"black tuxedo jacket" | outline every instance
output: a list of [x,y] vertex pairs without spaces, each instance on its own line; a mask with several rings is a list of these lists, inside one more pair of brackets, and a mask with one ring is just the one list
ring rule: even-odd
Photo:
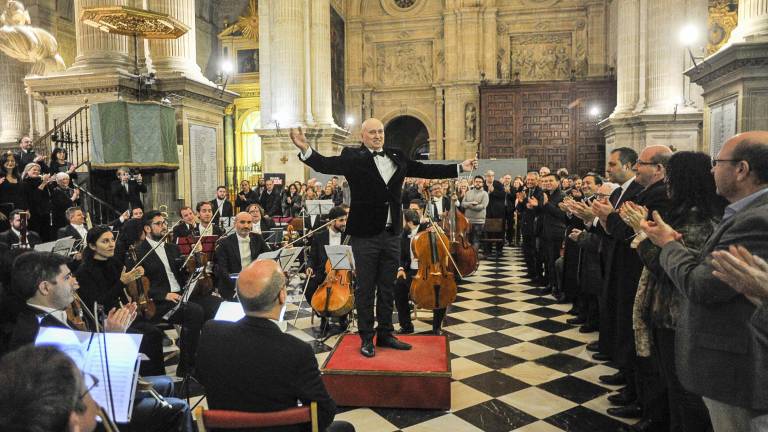
[[567,219],[566,213],[557,206],[563,201],[564,195],[560,189],[556,189],[548,194],[548,200],[545,205],[543,199],[539,201],[538,212],[538,216],[541,220],[542,236],[545,240],[562,241],[565,236],[565,232]]
[[181,222],[174,227],[172,233],[174,240],[182,237],[197,236],[197,225],[191,225],[191,226],[184,222]]
[[[411,261],[411,241],[410,237],[411,231],[407,230],[403,230],[401,234],[401,251],[400,262],[399,266],[403,268],[406,272],[406,273],[410,270],[412,262]],[[425,230],[429,227],[429,223],[421,223],[417,228],[417,234]]]
[[[220,282],[217,285],[224,291],[220,294],[226,298],[231,298],[234,293],[235,287],[234,283],[228,276],[233,273],[239,273],[242,269],[240,252],[238,242],[237,234],[233,233],[221,240],[216,247],[215,258],[217,266],[217,276]],[[250,254],[251,260],[255,260],[260,254],[271,250],[260,234],[252,233],[250,237]]]
[[[312,268],[315,275],[315,279],[318,284],[323,282],[326,276],[325,267],[327,259],[327,254],[324,247],[329,244],[329,233],[327,229],[324,229],[313,236],[312,243],[308,257],[308,266]],[[346,239],[347,235],[342,232],[341,240],[343,244]]]
[[9,352],[25,345],[34,343],[40,328],[41,327],[74,328],[71,323],[64,323],[60,321],[52,315],[36,307],[25,304],[18,314],[16,320],[9,345]]
[[81,234],[70,224],[68,224],[64,227],[58,229],[57,234],[57,239],[59,239],[70,236],[77,240],[83,240]]
[[[19,237],[10,229],[0,234],[0,243],[5,244],[9,248],[13,245],[19,243]],[[40,236],[36,232],[32,231],[27,231],[27,240],[32,248],[42,242]]]
[[[33,163],[38,154],[37,155],[33,149],[25,153],[23,150],[19,149],[14,153],[19,171],[23,171],[27,164]],[[50,169],[44,160],[39,161],[41,162],[37,162],[41,168],[41,173],[47,173]]]
[[[225,200],[222,205],[222,210],[214,217],[212,221],[214,224],[218,224],[220,216],[221,217],[229,218],[234,216],[233,211],[233,207],[229,200]],[[212,207],[212,211],[215,213],[218,207],[218,204],[215,198],[209,202]]]
[[147,193],[147,188],[144,183],[140,184],[135,181],[128,181],[128,191],[126,191],[119,180],[114,180],[110,186],[110,194],[112,198],[112,203],[116,210],[122,213],[130,208],[143,208],[140,193]]
[[532,236],[536,235],[537,229],[537,225],[536,221],[537,215],[537,209],[533,208],[531,209],[527,208],[528,198],[532,197],[536,198],[539,202],[542,202],[543,191],[538,187],[531,189],[525,188],[523,191],[525,195],[524,199],[518,203],[516,209],[519,214],[519,222],[522,234],[528,236]]
[[259,203],[262,207],[267,216],[271,216],[282,215],[282,193],[277,187],[273,187],[272,192],[268,193],[265,189],[261,194],[259,198]]
[[[296,406],[297,398],[306,406],[312,401],[317,401],[319,430],[325,430],[335,417],[336,405],[329,395],[321,379],[317,361],[310,345],[291,335],[282,333],[276,325],[267,319],[246,316],[238,322],[208,321],[203,327],[197,354],[197,377],[205,388],[210,408],[256,412],[281,410]],[[259,429],[259,430],[289,432],[310,430],[304,425]]]
[[[165,300],[166,294],[170,292],[170,283],[163,264],[155,251],[152,251],[141,264],[145,274],[150,279],[150,297],[154,300]],[[174,275],[179,286],[183,288],[185,281],[185,276],[181,267],[183,262],[177,245],[168,243],[158,247],[164,247],[170,268]],[[147,240],[143,240],[136,249],[136,254],[139,259],[144,256],[152,249]],[[136,264],[129,257],[126,267],[130,270]]]
[[[430,212],[432,212],[433,218],[436,221],[440,221],[442,216],[437,211],[437,207],[434,201],[431,198],[427,204],[431,207]],[[442,200],[442,213],[448,212],[450,209],[450,198],[443,195]]]
[[382,149],[394,163],[397,170],[386,184],[375,165],[373,153],[362,145],[357,148],[344,148],[339,156],[326,157],[313,150],[309,158],[303,162],[318,172],[331,175],[344,175],[349,185],[351,196],[350,211],[346,229],[347,234],[359,237],[369,237],[379,234],[385,229],[388,208],[391,215],[392,227],[396,235],[402,231],[401,220],[402,205],[401,201],[402,185],[405,177],[412,177],[432,179],[456,178],[458,173],[456,164],[426,164],[411,160],[398,149]]

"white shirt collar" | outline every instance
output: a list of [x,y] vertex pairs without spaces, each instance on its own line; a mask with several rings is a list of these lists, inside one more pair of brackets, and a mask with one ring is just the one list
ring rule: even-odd
[[19,238],[21,237],[21,234],[19,230],[18,232],[15,228],[11,227],[11,231]]
[[51,308],[37,304],[32,303],[27,301],[27,305],[31,306],[44,312],[52,316],[64,324],[68,326],[68,322],[66,312],[63,310]]

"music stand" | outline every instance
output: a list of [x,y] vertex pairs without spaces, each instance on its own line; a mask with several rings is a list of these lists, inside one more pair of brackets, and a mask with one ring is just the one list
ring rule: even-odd
[[69,256],[75,247],[78,241],[73,236],[69,236],[57,240],[52,247],[51,252],[55,254],[65,256]]
[[320,216],[325,215],[335,206],[332,200],[307,200],[305,204],[307,210],[307,214],[312,215],[316,215]]
[[179,237],[176,239],[176,243],[179,249],[180,255],[188,255],[191,253],[192,249],[197,242],[199,237],[191,236],[187,237]]
[[262,237],[263,235],[265,243],[277,244],[283,241],[283,232],[282,228],[273,228],[268,231],[262,232]]
[[257,261],[262,260],[273,260],[278,262],[282,271],[287,271],[298,257],[303,249],[303,247],[292,247],[276,250],[278,251],[265,252],[259,255],[256,259]]

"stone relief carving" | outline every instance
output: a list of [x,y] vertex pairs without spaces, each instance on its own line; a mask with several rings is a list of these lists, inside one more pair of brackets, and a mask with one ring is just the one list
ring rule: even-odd
[[0,16],[0,51],[12,58],[25,63],[32,63],[30,75],[43,75],[47,73],[64,70],[66,66],[58,51],[58,44],[55,38],[47,31],[30,25],[31,21],[29,13],[25,8],[23,4],[17,1],[9,1]]
[[510,66],[512,74],[519,73],[519,78],[524,81],[549,80],[561,80],[570,78],[571,63],[578,64],[578,48],[575,57],[572,61],[571,33],[544,33],[543,34],[515,35],[510,36]]
[[472,103],[467,103],[465,107],[465,141],[471,142],[475,140],[476,132],[476,125],[477,115],[475,105]]
[[379,44],[376,51],[377,61],[377,82],[384,85],[430,84],[433,80],[433,74],[432,47],[430,42],[410,42],[412,43]]

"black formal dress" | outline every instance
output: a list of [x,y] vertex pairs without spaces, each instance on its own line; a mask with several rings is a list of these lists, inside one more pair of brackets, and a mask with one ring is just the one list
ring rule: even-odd
[[17,209],[26,210],[29,208],[24,186],[22,181],[18,178],[16,183],[13,183],[6,178],[1,185],[0,183],[0,203],[12,204],[14,210]]
[[50,190],[52,219],[53,224],[52,229],[52,233],[55,235],[59,229],[67,225],[66,212],[67,209],[74,206],[79,206],[80,202],[79,198],[73,202],[71,199],[75,190],[71,188],[62,188],[55,184]]
[[[394,295],[394,279],[400,259],[400,243],[402,203],[401,199],[402,185],[405,177],[432,178],[454,178],[458,175],[459,167],[453,164],[425,164],[411,160],[398,149],[382,149],[383,154],[375,155],[365,145],[358,148],[344,148],[339,156],[325,157],[313,150],[304,162],[318,172],[333,175],[343,175],[349,184],[351,196],[349,216],[345,232],[352,237],[349,243],[352,247],[357,268],[357,286],[356,296],[359,332],[364,343],[370,341],[374,334],[374,299],[376,299],[376,317],[378,324],[376,331],[380,337],[388,337],[393,333],[392,318]],[[378,167],[374,157],[381,158]],[[382,178],[382,173],[390,178]]]
[[127,210],[135,208],[143,208],[143,204],[141,200],[141,193],[147,193],[147,186],[143,183],[139,183],[133,180],[127,181],[127,190],[125,185],[118,180],[114,180],[110,186],[110,194],[113,206],[117,211],[121,213]]
[[[223,298],[230,299],[234,296],[235,290],[235,283],[230,279],[229,275],[235,273],[240,273],[242,269],[241,262],[241,256],[239,246],[239,237],[235,232],[222,239],[218,242],[215,253],[215,259],[217,266],[217,285]],[[250,257],[250,261],[254,261],[260,254],[271,250],[261,235],[252,232],[249,239]]]
[[[306,406],[311,402],[317,402],[319,427],[321,431],[330,430],[353,430],[348,426],[344,429],[338,429],[336,423],[330,427],[336,412],[336,405],[327,392],[321,379],[317,361],[310,345],[293,336],[281,332],[275,324],[267,319],[247,316],[237,322],[209,321],[203,329],[198,354],[198,366],[197,377],[205,388],[209,408],[216,409],[258,412],[275,411],[295,407],[298,399]],[[258,429],[267,432],[301,432],[310,430],[307,425]]]

